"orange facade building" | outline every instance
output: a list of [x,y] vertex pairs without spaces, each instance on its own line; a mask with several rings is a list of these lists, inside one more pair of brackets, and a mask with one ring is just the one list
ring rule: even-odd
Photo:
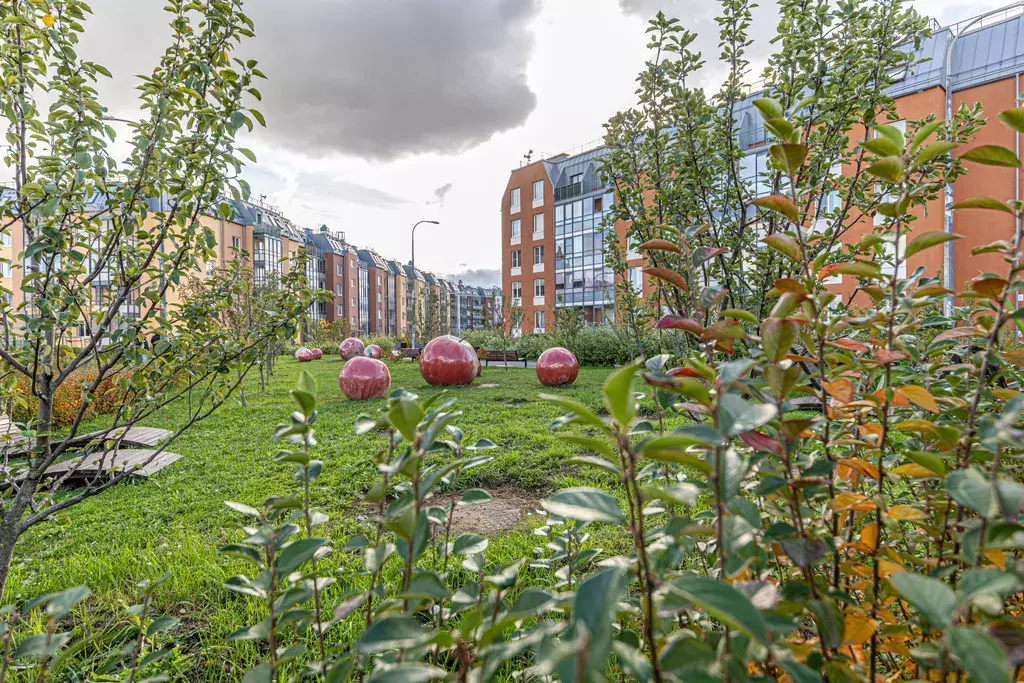
[[[607,226],[603,218],[615,198],[612,188],[600,180],[599,171],[606,147],[600,146],[575,154],[564,154],[530,163],[513,170],[501,199],[502,292],[522,308],[522,333],[540,332],[551,328],[553,308],[581,307],[588,322],[598,324],[612,320],[614,312],[614,275],[605,265],[603,243],[608,230],[614,229],[623,247],[626,225]],[[927,59],[901,74],[890,90],[899,124],[932,115],[945,120],[947,87],[953,112],[963,104],[981,103],[991,124],[982,127],[971,144],[957,151],[959,155],[974,146],[996,144],[1020,153],[1020,135],[993,120],[997,113],[1017,106],[1024,88],[1024,17],[1019,10],[971,19],[933,32],[923,43],[918,57]],[[952,211],[952,229],[962,238],[951,243],[952,281],[958,292],[977,274],[1004,269],[1001,254],[971,254],[976,247],[1013,236],[1013,216],[991,211]],[[754,195],[768,192],[759,180],[767,168],[768,139],[760,117],[751,104],[760,94],[753,94],[736,110],[738,142],[746,154],[740,170]],[[1021,173],[1019,169],[991,167],[965,162],[969,172],[954,185],[953,200],[982,195],[1003,201],[1021,199]],[[916,221],[910,234],[944,229],[946,196],[941,191]],[[922,265],[927,275],[947,274],[942,248],[915,253],[899,271],[910,273]],[[629,278],[641,292],[653,289],[642,272],[643,255],[628,252]],[[865,217],[847,233],[849,242],[874,229],[872,217]],[[846,296],[854,290],[856,279],[837,277],[829,287]]]

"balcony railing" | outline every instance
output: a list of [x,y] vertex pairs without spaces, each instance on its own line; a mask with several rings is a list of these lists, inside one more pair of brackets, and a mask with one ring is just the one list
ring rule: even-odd
[[593,192],[603,189],[605,185],[598,176],[593,176],[578,182],[556,187],[554,191],[554,198],[556,202],[561,201]]

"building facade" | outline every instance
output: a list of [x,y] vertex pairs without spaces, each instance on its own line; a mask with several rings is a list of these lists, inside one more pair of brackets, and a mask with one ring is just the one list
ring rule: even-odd
[[[555,308],[569,306],[582,308],[586,321],[597,325],[614,319],[614,275],[605,265],[604,242],[611,230],[627,253],[629,278],[641,293],[654,289],[643,273],[644,258],[625,243],[626,224],[610,224],[607,215],[615,199],[614,188],[600,180],[599,168],[607,148],[600,146],[572,155],[564,154],[530,163],[512,171],[501,200],[502,292],[522,309],[522,331],[528,333],[549,330]],[[953,40],[948,78],[953,111],[980,101],[988,118],[1018,105],[1024,85],[1024,17],[1018,10],[978,23],[961,32],[971,21],[937,30],[922,45],[918,57],[927,59],[899,75],[889,91],[895,102],[896,126],[934,114],[941,120],[946,110],[945,54]],[[1012,239],[1014,217],[998,212],[953,211],[953,231],[963,238],[953,242],[953,280],[958,290],[979,273],[997,271],[1004,265],[1000,254],[972,254],[973,249],[999,239]],[[767,171],[769,140],[758,112],[751,106],[758,93],[747,98],[736,110],[738,143],[745,153],[740,173],[755,195],[770,193],[762,180]],[[968,171],[953,187],[956,199],[982,195],[1005,201],[1021,198],[1021,170],[966,163]],[[958,152],[982,145],[999,145],[1020,152],[1020,136],[1008,127],[995,123],[981,127],[973,141]],[[914,232],[943,230],[945,193],[940,192],[914,224]],[[931,276],[944,269],[942,249],[929,249],[913,255],[899,269],[910,273],[920,266]],[[874,229],[874,218],[865,216],[847,233],[846,240],[855,242]],[[837,276],[828,287],[841,295],[851,295],[857,280]],[[862,139],[865,131],[853,132],[850,139]]]

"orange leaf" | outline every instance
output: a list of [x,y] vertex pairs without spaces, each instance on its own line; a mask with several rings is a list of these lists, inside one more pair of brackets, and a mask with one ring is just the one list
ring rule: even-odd
[[840,403],[847,403],[853,399],[854,391],[853,384],[849,379],[843,378],[839,378],[832,382],[823,382],[822,385],[828,393]]
[[661,251],[667,251],[679,254],[683,253],[678,245],[667,240],[661,239],[653,239],[640,244],[637,250],[646,251],[654,250]]
[[844,643],[850,645],[860,645],[868,641],[876,631],[879,624],[878,620],[870,618],[862,614],[854,613],[850,613],[845,618]]
[[909,419],[898,424],[893,428],[898,431],[905,432],[927,433],[933,435],[938,435],[938,429],[935,424],[929,421],[921,419]]
[[907,505],[896,505],[889,509],[885,515],[887,519],[891,519],[895,521],[917,521],[928,518],[924,511]]
[[845,349],[845,350],[863,352],[869,350],[868,346],[862,342],[851,339],[844,338],[830,341],[827,342],[828,345],[834,346]]
[[1024,366],[1024,351],[1007,351],[1002,353],[1002,358],[1013,365]]
[[[910,407],[910,403],[905,396],[901,394],[899,390],[893,390],[893,397],[890,406],[901,407]],[[884,402],[884,389],[878,389],[873,394],[880,404]]]
[[867,511],[874,510],[876,506],[866,495],[849,492],[845,492],[837,495],[829,502],[829,507],[835,511],[850,510]]
[[994,300],[998,298],[1008,283],[1004,279],[996,277],[989,277],[973,281],[972,286],[973,290],[985,297]]
[[897,467],[890,472],[896,475],[923,478],[940,478],[937,474],[931,470],[915,463],[909,463]]
[[878,559],[879,571],[880,576],[884,578],[890,575],[898,573],[905,573],[906,569],[897,563],[884,559]]
[[878,549],[878,541],[879,533],[877,523],[873,521],[865,526],[861,531],[860,537],[862,543],[863,543],[872,550]]
[[55,19],[51,14],[47,13],[42,18],[43,24],[48,28],[53,26]]
[[797,281],[791,278],[779,278],[774,281],[774,289],[783,292],[806,293],[805,288]]
[[897,390],[916,405],[929,411],[935,413],[939,413],[940,409],[933,396],[927,390],[922,387],[914,385],[908,385]]
[[838,464],[860,472],[866,476],[874,480],[878,479],[880,475],[878,468],[873,464],[861,459],[839,459]]
[[938,334],[932,342],[933,344],[952,339],[956,339],[958,338],[980,336],[981,332],[978,328],[972,327],[956,327]]
[[656,267],[644,268],[643,272],[649,275],[672,285],[683,291],[688,291],[689,287],[685,279],[677,272],[668,268]]
[[899,351],[895,351],[881,348],[877,348],[873,350],[872,355],[876,360],[884,365],[890,364],[907,358],[907,354]]

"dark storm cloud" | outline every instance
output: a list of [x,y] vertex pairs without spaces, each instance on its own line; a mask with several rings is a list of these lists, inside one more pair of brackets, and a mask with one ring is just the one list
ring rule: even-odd
[[[338,152],[383,160],[424,152],[457,153],[489,139],[494,134],[523,124],[537,102],[526,81],[525,69],[533,44],[527,25],[539,8],[535,0],[251,0],[245,6],[256,23],[257,37],[246,44],[241,52],[257,59],[270,80],[260,87],[265,100],[256,106],[266,115],[268,130],[262,134],[277,143],[315,156]],[[131,75],[151,71],[169,34],[160,0],[94,0],[95,15],[87,27],[82,53],[108,66],[120,80],[102,93],[112,112],[133,107]]]

